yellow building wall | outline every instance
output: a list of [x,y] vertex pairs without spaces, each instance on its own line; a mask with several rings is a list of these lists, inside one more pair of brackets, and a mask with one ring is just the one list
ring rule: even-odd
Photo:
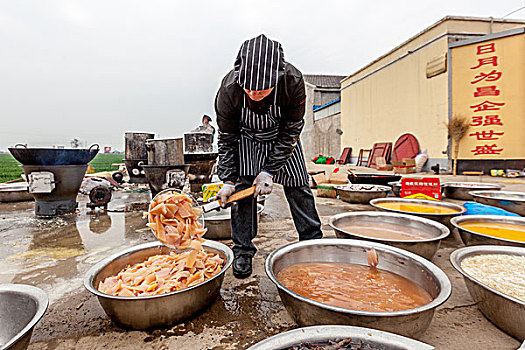
[[[491,30],[490,21],[484,19],[457,17],[444,18],[343,80],[341,84],[341,128],[343,132],[341,140],[341,147],[353,147],[355,155],[362,148],[371,148],[375,142],[395,142],[399,136],[407,132],[414,134],[419,141],[421,150],[427,149],[431,159],[447,159],[448,155],[443,153],[448,149],[448,133],[445,125],[448,121],[449,113],[448,71],[432,78],[426,78],[427,62],[448,52],[448,36],[468,36],[488,34]],[[523,22],[501,21],[495,20],[492,24],[493,33],[525,26]],[[524,62],[522,58],[515,62]],[[402,57],[413,51],[409,56]]]
[[460,143],[459,159],[525,159],[525,33],[453,48],[451,50],[452,78],[452,107],[453,115],[462,115],[467,117],[471,122],[470,130]]
[[444,73],[432,78],[426,78],[426,70],[427,62],[447,52],[448,46],[447,38],[445,37],[436,42],[342,90],[342,110],[341,127],[343,131],[341,147],[350,146],[356,151],[362,148],[371,148],[375,142],[395,142],[398,137],[405,133],[411,133],[418,139],[422,150],[428,149],[430,158],[448,158],[441,151],[446,151],[448,143],[445,124],[448,119],[448,74]]

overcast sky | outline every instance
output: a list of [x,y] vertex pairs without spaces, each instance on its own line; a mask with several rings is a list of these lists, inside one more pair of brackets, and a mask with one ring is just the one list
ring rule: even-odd
[[[177,137],[198,125],[203,114],[210,114],[214,120],[213,102],[220,80],[232,67],[237,51],[244,40],[262,33],[282,43],[286,59],[294,64],[305,74],[319,73],[348,75],[430,25],[447,15],[491,16],[500,17],[524,5],[523,0],[360,1],[348,0],[227,1],[83,0],[0,0],[0,151],[17,143],[27,143],[32,146],[68,145],[74,136],[89,144],[93,143],[123,149],[124,131],[152,131],[160,137]],[[509,17],[525,19],[525,9]]]

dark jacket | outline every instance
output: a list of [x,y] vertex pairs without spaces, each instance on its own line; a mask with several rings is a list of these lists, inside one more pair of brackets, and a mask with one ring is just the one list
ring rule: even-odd
[[[278,136],[274,142],[273,149],[265,164],[263,169],[273,174],[283,167],[295,148],[304,124],[305,100],[306,99],[304,81],[301,72],[291,64],[287,62],[285,73],[279,80],[276,91],[263,100],[263,104],[268,102],[273,94],[277,92],[277,103],[281,111],[280,127]],[[218,141],[219,154],[218,173],[221,180],[234,182],[238,181],[240,122],[243,100],[248,96],[235,80],[233,69],[223,79],[215,100],[215,107],[217,122],[219,128]]]

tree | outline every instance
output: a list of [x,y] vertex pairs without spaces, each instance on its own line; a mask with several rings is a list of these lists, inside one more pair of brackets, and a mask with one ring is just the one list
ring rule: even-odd
[[80,139],[76,138],[73,138],[70,142],[72,148],[79,148],[80,146]]

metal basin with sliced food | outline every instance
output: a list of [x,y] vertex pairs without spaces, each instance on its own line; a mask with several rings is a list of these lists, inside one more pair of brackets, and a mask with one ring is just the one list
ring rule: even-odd
[[128,266],[143,262],[152,256],[160,254],[168,254],[173,251],[180,252],[169,248],[158,242],[147,243],[130,248],[104,259],[93,266],[86,274],[84,278],[84,285],[88,291],[97,296],[102,307],[111,320],[120,326],[133,329],[144,329],[156,327],[166,327],[192,317],[209,306],[219,294],[226,270],[231,266],[233,259],[233,253],[230,248],[220,242],[210,241],[205,241],[202,245],[205,251],[217,254],[224,260],[224,265],[219,273],[199,284],[176,291],[168,293],[154,295],[130,297],[110,295],[100,292],[97,288],[102,280],[115,275]]
[[339,198],[345,202],[361,204],[368,204],[370,200],[377,198],[382,198],[387,196],[391,189],[389,186],[373,185],[349,184],[347,185],[343,185],[335,186],[336,192]]
[[[370,241],[343,239],[321,239],[296,242],[279,248],[271,253],[266,260],[265,265],[266,272],[271,281],[276,285],[281,299],[289,314],[300,326],[323,325],[349,325],[363,327],[372,327],[379,330],[396,333],[405,336],[417,338],[423,334],[430,324],[436,308],[447,300],[451,292],[451,285],[449,279],[442,270],[427,260],[417,255],[398,248]],[[367,263],[367,251],[375,249],[379,262],[377,269],[398,275],[412,284],[428,293],[431,301],[418,307],[395,311],[368,311],[360,309],[335,306],[306,297],[293,291],[282,283],[279,276],[282,271],[297,264],[325,263],[332,263],[366,267]]]
[[431,260],[439,248],[441,240],[447,237],[450,232],[447,227],[435,221],[411,215],[384,212],[370,211],[364,211],[362,212],[351,212],[341,213],[333,216],[329,219],[329,223],[338,238],[362,239],[386,244],[409,251],[425,258]]
[[29,285],[15,284],[0,284],[0,348],[3,350],[22,350],[27,349],[34,328],[43,316],[48,306],[48,298],[45,292],[38,288]]
[[498,207],[506,210],[520,215],[525,217],[525,193],[521,192],[501,191],[473,191],[469,193],[473,196],[475,201],[479,203]]
[[[324,344],[328,345],[328,342],[345,343],[345,345],[338,347],[319,347],[319,349],[347,349],[357,348],[360,344],[362,349],[401,350],[431,350],[435,348],[424,343],[395,334],[377,330],[376,329],[359,327],[334,325],[323,325],[300,328],[281,333],[266,339],[250,347],[248,350],[268,350],[283,349],[283,350],[300,348],[300,344]],[[356,344],[352,348],[350,344]],[[316,347],[308,347],[312,349]]]
[[460,235],[465,245],[469,246],[474,245],[482,245],[486,244],[493,245],[500,245],[525,247],[525,218],[513,216],[491,215],[468,215],[457,217],[451,219],[451,224],[458,229]]
[[479,191],[484,190],[499,191],[503,188],[501,185],[490,183],[468,182],[447,182],[443,183],[445,196],[448,198],[469,201],[475,200],[470,193],[472,191]]
[[463,275],[468,290],[481,312],[493,323],[507,333],[521,341],[525,340],[525,291],[522,286],[525,281],[525,270],[523,266],[525,259],[525,248],[487,245],[481,245],[461,248],[451,253],[450,260],[454,268]]
[[450,218],[463,214],[467,210],[463,207],[456,204],[438,201],[419,199],[395,198],[378,198],[370,201],[370,204],[377,209],[392,212],[418,216],[436,221],[450,228]]

